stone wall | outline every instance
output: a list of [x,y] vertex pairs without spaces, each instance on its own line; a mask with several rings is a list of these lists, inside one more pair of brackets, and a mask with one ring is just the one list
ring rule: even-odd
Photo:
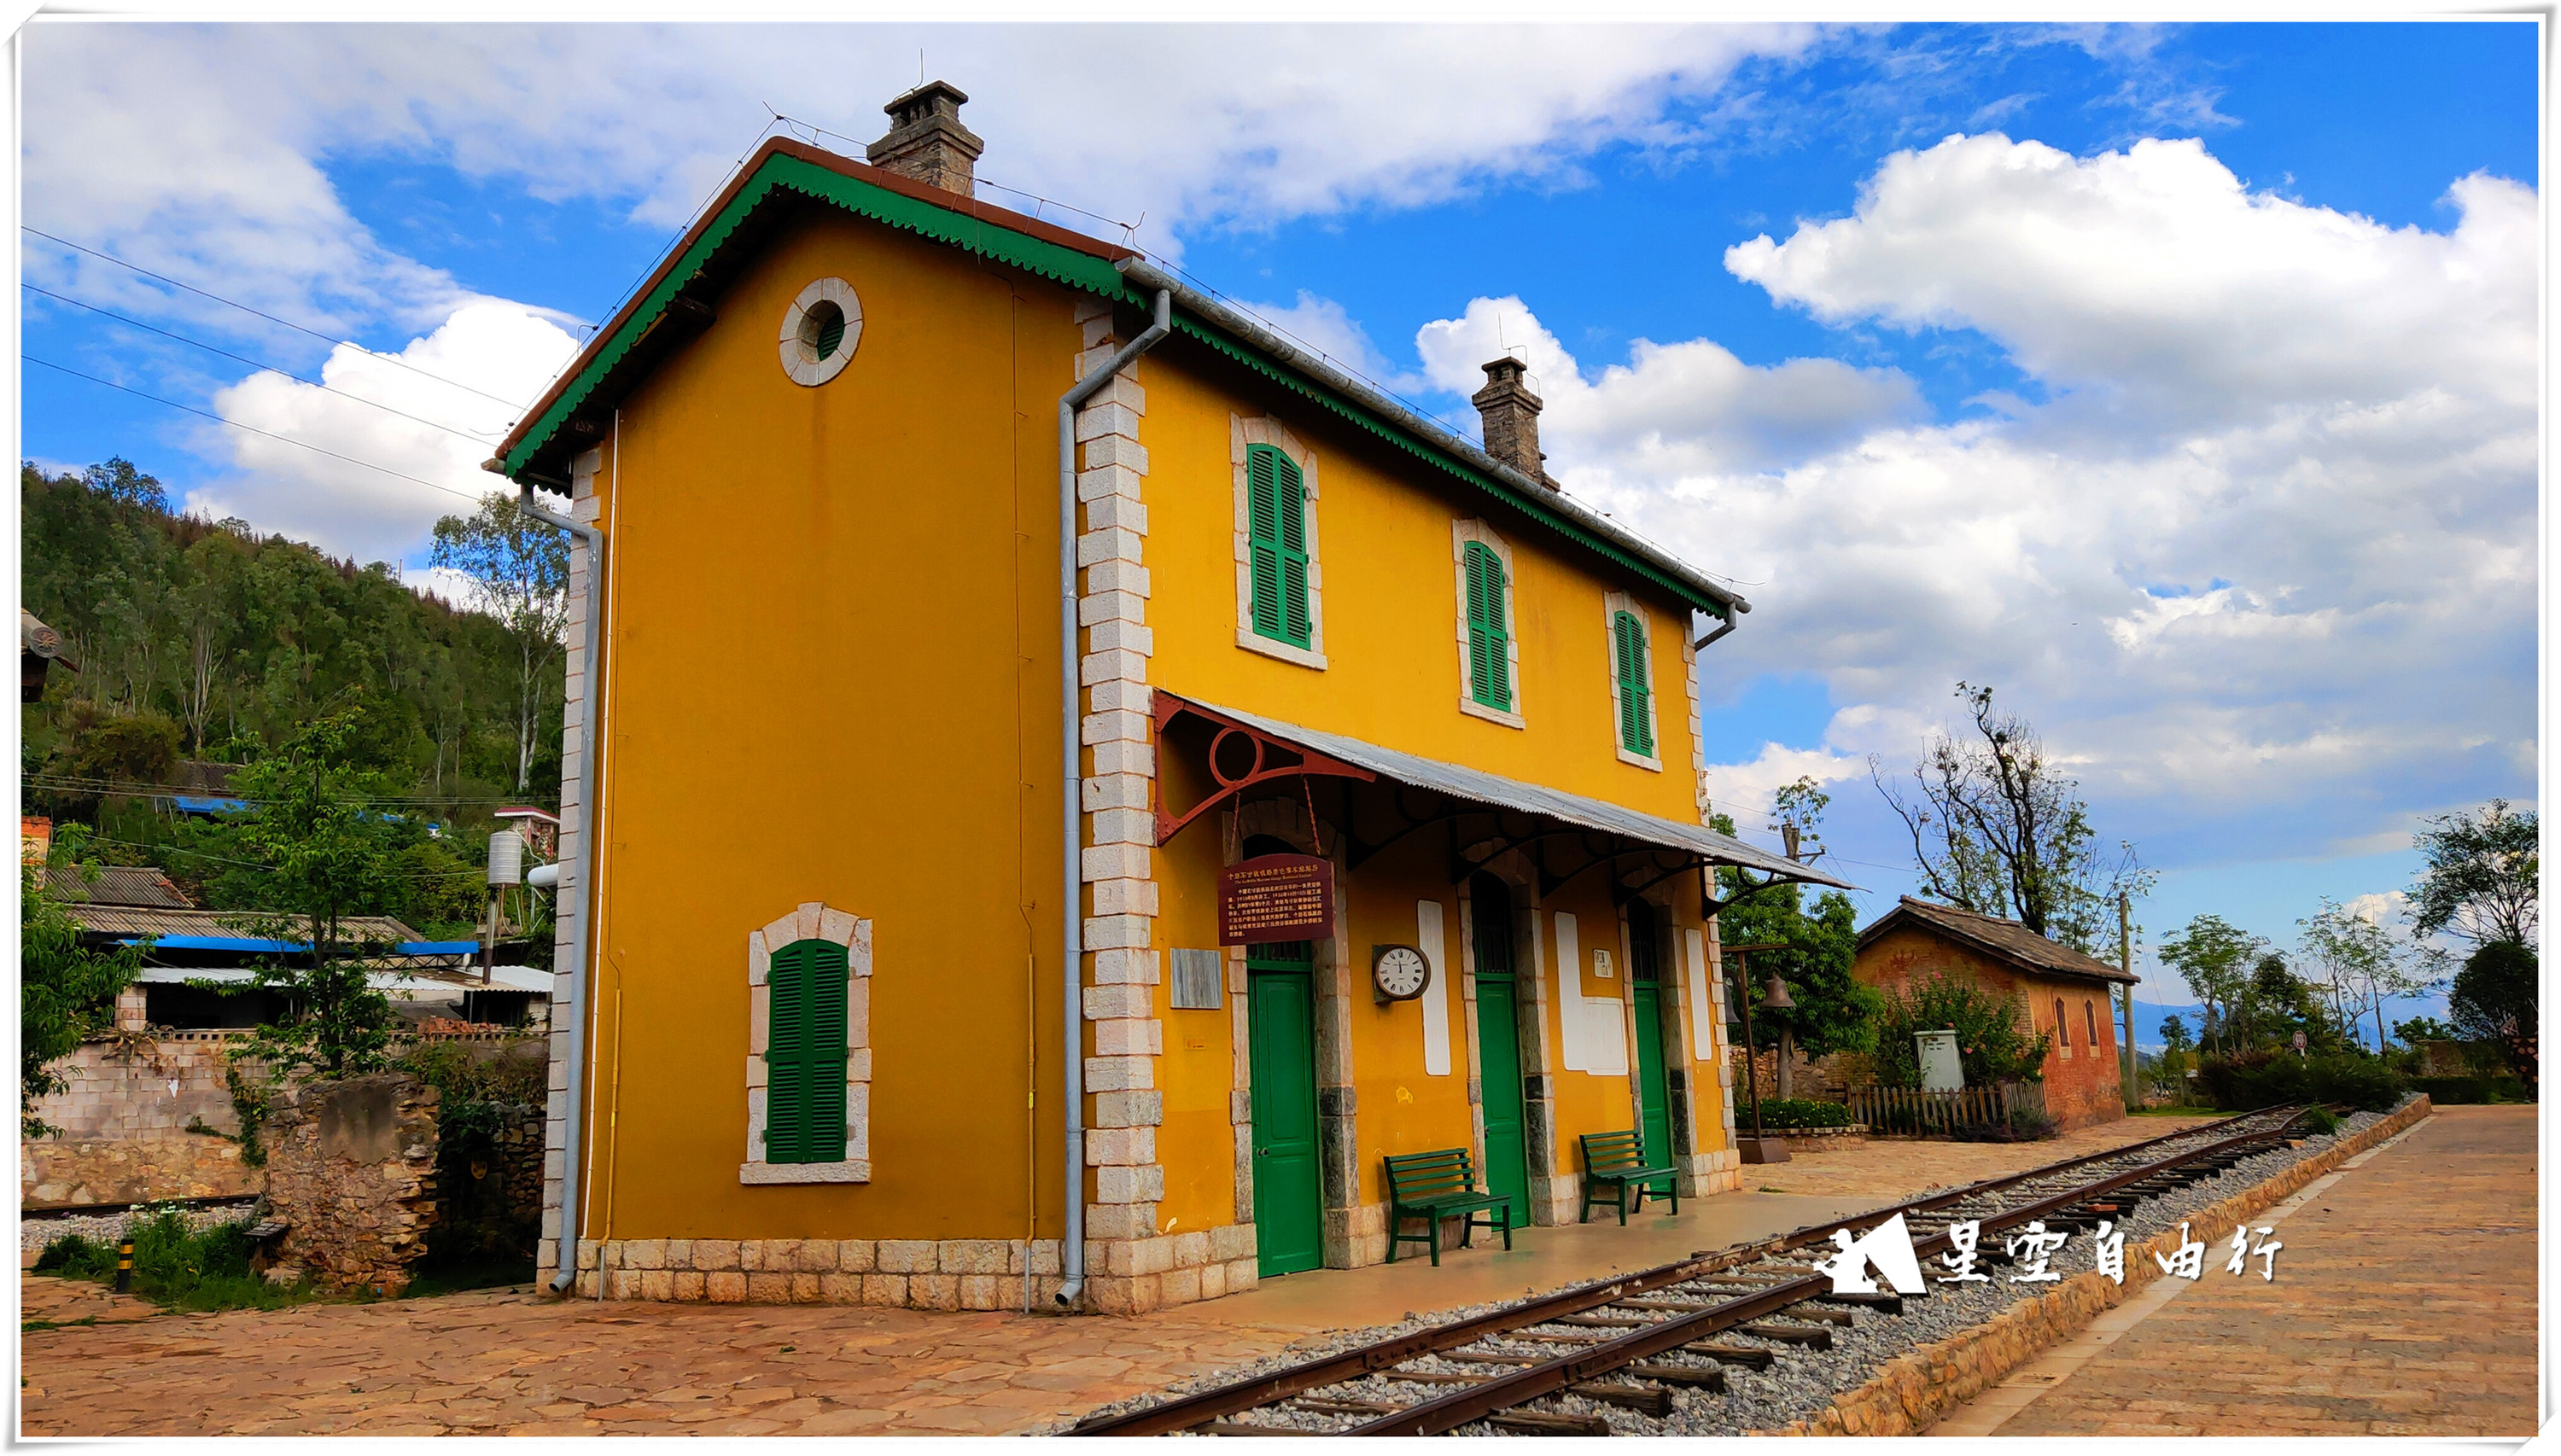
[[69,1083],[64,1090],[39,1099],[34,1112],[69,1142],[169,1138],[180,1134],[196,1119],[226,1134],[238,1134],[239,1124],[225,1076],[228,1047],[237,1034],[178,1032],[143,1040],[85,1043],[53,1067]]
[[391,1296],[407,1287],[436,1212],[437,1092],[403,1073],[378,1073],[288,1086],[275,1093],[260,1141],[268,1152],[267,1197],[272,1215],[288,1221],[279,1261],[299,1266],[327,1285],[341,1289],[372,1288]]
[[174,1198],[215,1198],[256,1195],[264,1189],[264,1170],[246,1165],[240,1145],[219,1136],[181,1133],[173,1136],[120,1140],[23,1139],[21,1158],[21,1206],[140,1203]]
[[[2104,1311],[2126,1301],[2163,1275],[2156,1259],[2176,1253],[2181,1231],[2173,1228],[2125,1249],[2126,1279],[2122,1285],[2093,1271],[2070,1277],[2037,1299],[2022,1301],[1991,1320],[1890,1362],[1859,1386],[1842,1393],[1816,1415],[1768,1434],[1829,1436],[1901,1436],[1921,1433],[1960,1405],[1986,1390],[2046,1349],[2082,1331]],[[2358,1153],[2375,1146],[2433,1114],[2432,1102],[2424,1095],[2379,1122],[2287,1169],[2270,1180],[2189,1216],[2190,1237],[2204,1241],[2210,1249],[2246,1219],[2288,1198]]]

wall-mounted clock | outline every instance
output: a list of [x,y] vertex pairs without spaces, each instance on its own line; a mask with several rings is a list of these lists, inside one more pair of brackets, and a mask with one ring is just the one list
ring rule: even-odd
[[1431,983],[1432,969],[1429,960],[1415,947],[1398,944],[1373,946],[1373,984],[1376,998],[1381,1004],[1417,999]]

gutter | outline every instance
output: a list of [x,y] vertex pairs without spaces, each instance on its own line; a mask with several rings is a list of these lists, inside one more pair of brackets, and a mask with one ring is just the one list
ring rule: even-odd
[[1726,623],[1751,610],[1750,601],[1558,490],[1534,480],[1350,374],[1244,313],[1197,290],[1144,257],[1132,257],[1113,264],[1131,282],[1171,295],[1186,311],[1251,344],[1256,349],[1505,485],[1518,494],[1573,521],[1577,527],[1606,540],[1704,596],[1726,606]]
[[1077,558],[1077,472],[1076,413],[1081,404],[1171,332],[1172,292],[1158,287],[1150,326],[1059,398],[1058,414],[1062,795],[1063,818],[1062,875],[1065,1135],[1065,1225],[1062,1246],[1062,1283],[1055,1297],[1058,1307],[1071,1309],[1081,1297],[1086,1280],[1082,1080],[1081,920],[1082,779],[1079,629],[1080,603]]
[[[582,830],[572,880],[580,902],[571,926],[568,1026],[570,1045],[567,1060],[563,1144],[564,1164],[558,1271],[550,1287],[556,1292],[568,1292],[575,1284],[580,1223],[580,1166],[586,1036],[583,984],[588,977],[596,888],[590,869],[596,863],[598,770],[596,726],[602,709],[599,663],[604,545],[603,533],[534,503],[531,473],[520,480],[519,509],[528,517],[577,536],[589,549],[584,657],[587,697],[580,726]],[[562,1025],[561,1009],[555,1005],[553,1026]]]

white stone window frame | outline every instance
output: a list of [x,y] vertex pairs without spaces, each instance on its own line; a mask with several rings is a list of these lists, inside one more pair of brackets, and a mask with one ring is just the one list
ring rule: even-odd
[[[1658,773],[1662,771],[1659,709],[1660,692],[1650,616],[1642,603],[1627,593],[1615,591],[1605,595],[1604,636],[1611,708],[1609,729],[1618,760]],[[1620,729],[1621,706],[1616,618],[1623,610],[1637,621],[1645,645],[1643,667],[1647,689],[1645,700],[1647,734],[1656,751],[1654,755],[1639,754],[1626,747]]]
[[[1520,668],[1519,639],[1514,608],[1515,584],[1514,558],[1510,546],[1480,518],[1452,522],[1453,579],[1455,618],[1454,636],[1459,676],[1458,706],[1461,713],[1518,729],[1526,728],[1522,709],[1524,694]],[[1512,706],[1509,712],[1488,707],[1472,698],[1465,563],[1466,547],[1473,542],[1484,545],[1496,555],[1504,574],[1501,604]]]
[[[1316,459],[1280,420],[1267,415],[1250,419],[1231,413],[1231,427],[1237,602],[1237,646],[1317,671],[1325,670],[1322,574],[1317,519],[1318,475]],[[1250,490],[1247,467],[1248,447],[1258,444],[1273,446],[1299,469],[1303,486],[1302,529],[1307,555],[1309,648],[1303,649],[1264,636],[1254,631],[1251,557]]]
[[[815,901],[804,903],[748,936],[748,969],[751,998],[750,1046],[747,1066],[748,1109],[747,1158],[739,1171],[743,1185],[866,1183],[871,1179],[868,1145],[869,1094],[872,1075],[868,987],[872,969],[872,921]],[[847,951],[846,1159],[827,1163],[770,1163],[766,1161],[768,1071],[765,1055],[769,1044],[770,1016],[769,970],[773,950],[809,939],[831,941]]]
[[[840,277],[822,277],[811,282],[796,296],[783,318],[777,342],[780,364],[787,377],[800,386],[813,388],[827,383],[843,371],[855,353],[862,333],[863,317],[859,300],[852,286]],[[839,348],[825,359],[818,358],[801,337],[807,312],[821,301],[834,302],[844,314],[845,330]]]

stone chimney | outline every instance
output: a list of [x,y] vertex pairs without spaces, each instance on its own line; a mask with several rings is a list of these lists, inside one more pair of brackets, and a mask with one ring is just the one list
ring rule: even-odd
[[866,157],[871,164],[934,187],[967,197],[973,195],[974,161],[983,153],[983,141],[960,123],[957,112],[968,96],[945,81],[936,81],[898,96],[883,109],[894,120],[890,132],[868,146]]
[[1558,485],[1544,473],[1536,420],[1544,403],[1524,384],[1525,364],[1509,355],[1481,366],[1489,384],[1470,398],[1480,412],[1485,453],[1552,489]]

